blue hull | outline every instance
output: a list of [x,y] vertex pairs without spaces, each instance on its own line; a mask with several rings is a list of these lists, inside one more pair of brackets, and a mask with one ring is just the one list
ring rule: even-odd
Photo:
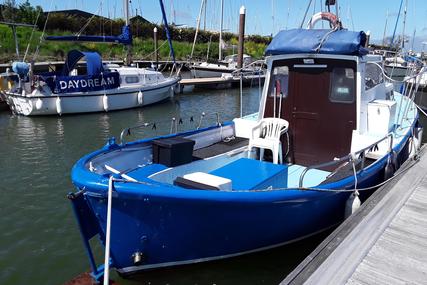
[[[266,249],[296,241],[327,229],[339,223],[344,219],[345,203],[351,192],[287,190],[261,191],[235,191],[183,190],[173,186],[160,183],[150,185],[116,182],[113,195],[111,239],[111,254],[112,264],[121,274],[130,274],[140,270],[206,261],[229,257]],[[80,203],[73,203],[82,232],[84,240],[88,240],[98,234],[105,243],[107,203],[106,195],[108,187],[108,176],[82,191]],[[387,162],[387,156],[361,171],[358,176],[358,188],[369,187],[384,180],[384,169]],[[351,176],[327,185],[322,185],[322,189],[354,189],[354,177]],[[398,161],[404,161],[407,157],[407,138],[394,150],[398,151]],[[136,253],[142,253],[143,259],[140,264],[134,264],[132,256]],[[73,171],[74,182],[78,185],[77,177],[82,170],[78,163]],[[362,193],[365,197],[373,191]]]

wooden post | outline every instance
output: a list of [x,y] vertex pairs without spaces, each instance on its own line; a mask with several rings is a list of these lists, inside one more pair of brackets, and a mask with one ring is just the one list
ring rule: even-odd
[[239,31],[239,35],[238,54],[238,68],[242,68],[243,66],[243,59],[244,47],[245,19],[245,12],[246,10],[244,6],[243,5],[240,9]]
[[154,27],[154,31],[153,29],[154,35],[154,49],[155,65],[155,69],[157,72],[158,68],[158,42],[157,31],[157,27]]

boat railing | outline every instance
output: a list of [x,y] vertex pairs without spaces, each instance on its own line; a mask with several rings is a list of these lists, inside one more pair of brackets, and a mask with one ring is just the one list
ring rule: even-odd
[[[368,146],[357,151],[353,153],[350,153],[344,156],[339,158],[335,158],[334,160],[326,162],[311,166],[306,167],[302,172],[299,179],[299,188],[303,188],[303,184],[304,178],[307,172],[313,169],[320,169],[334,165],[345,161],[349,161],[354,163],[360,159],[361,163],[360,169],[363,170],[365,166],[366,153],[375,149],[378,145],[380,143],[388,139],[389,139],[389,147],[388,151],[389,155],[393,155],[393,133],[390,133]],[[339,165],[332,173],[336,172],[340,167]]]
[[[265,65],[265,60],[258,60],[251,62],[251,63],[244,66],[235,70],[231,73],[233,77],[243,76],[256,75],[262,75],[261,72],[262,70],[263,72],[263,65]],[[247,70],[251,67],[255,67],[253,69]]]
[[[125,137],[130,136],[135,133],[135,131],[144,129],[151,126],[151,129],[156,130],[158,125],[164,125],[169,124],[169,135],[184,131],[184,127],[180,129],[180,126],[184,126],[185,122],[189,122],[190,128],[187,130],[193,129],[197,130],[201,128],[208,117],[213,117],[216,126],[222,126],[223,123],[221,121],[220,113],[217,112],[209,113],[202,112],[198,120],[194,116],[186,117],[172,117],[172,119],[155,122],[147,122],[134,126],[123,129],[120,134],[120,145],[126,145]],[[167,127],[162,127],[162,129],[167,129]]]

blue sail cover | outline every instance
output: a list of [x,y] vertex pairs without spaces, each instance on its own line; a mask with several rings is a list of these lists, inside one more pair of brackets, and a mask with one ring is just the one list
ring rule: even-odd
[[265,52],[266,55],[277,55],[286,54],[309,53],[333,54],[348,55],[355,55],[359,56],[367,54],[368,50],[364,47],[367,39],[366,35],[363,31],[359,32],[354,32],[346,30],[339,30],[335,31],[323,29],[293,29],[280,31],[273,39],[267,48]]
[[100,74],[103,70],[102,61],[101,57],[98,53],[94,52],[83,52],[76,50],[72,50],[68,52],[67,57],[61,75],[68,76],[70,72],[75,68],[79,60],[85,57],[86,61],[87,71],[87,75],[95,75]]
[[46,40],[55,41],[73,41],[88,42],[92,42],[111,43],[109,42],[119,43],[125,45],[131,45],[132,43],[132,35],[130,30],[130,26],[126,26],[122,26],[122,34],[118,36],[92,36],[88,35],[70,36],[49,36],[45,37]]
[[[62,93],[85,92],[104,90],[116,88],[120,87],[120,78],[118,72],[104,72],[101,56],[95,52],[81,52],[77,50],[72,50],[67,54],[67,59],[61,72],[61,73],[54,76],[48,76],[45,80],[53,93]],[[87,75],[70,76],[70,71],[76,68],[78,61],[84,57],[86,58]]]

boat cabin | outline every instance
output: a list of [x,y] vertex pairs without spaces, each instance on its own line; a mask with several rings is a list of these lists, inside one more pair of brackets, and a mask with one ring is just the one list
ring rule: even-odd
[[[337,50],[338,44],[335,48],[336,53],[332,54],[329,46],[321,47],[328,51],[311,52],[307,46],[302,45],[300,53],[295,47],[273,41],[266,53],[274,56],[267,58],[268,72],[259,111],[259,119],[271,117],[281,118],[289,122],[288,137],[282,136],[283,153],[288,152],[288,161],[296,164],[308,166],[330,161],[337,157],[346,155],[351,152],[352,144],[355,134],[368,134],[368,118],[367,113],[369,103],[375,100],[386,100],[392,92],[392,85],[385,85],[380,66],[382,57],[368,54],[363,50],[363,34],[343,31],[353,37],[359,37],[357,50]],[[318,30],[305,30],[302,35],[285,31],[274,39],[306,37],[318,32]],[[383,135],[388,133],[388,128]]]

